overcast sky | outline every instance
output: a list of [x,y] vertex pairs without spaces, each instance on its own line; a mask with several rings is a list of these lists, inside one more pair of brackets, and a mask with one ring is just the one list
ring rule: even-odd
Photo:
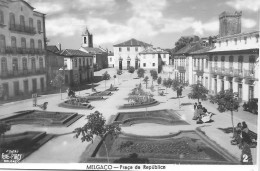
[[56,45],[60,42],[63,48],[78,49],[81,45],[81,35],[86,26],[88,27],[93,36],[95,46],[100,46],[112,50],[113,45],[127,40],[131,38],[135,38],[148,43],[152,43],[155,47],[168,48],[173,48],[175,43],[181,36],[190,35],[197,35],[201,37],[212,35],[217,35],[219,27],[218,16],[221,12],[226,11],[234,12],[236,11],[242,11],[242,32],[255,30],[259,30],[259,14],[258,10],[260,6],[260,0],[26,0],[38,11],[47,14],[46,19],[46,30],[48,39],[50,40],[49,45]]

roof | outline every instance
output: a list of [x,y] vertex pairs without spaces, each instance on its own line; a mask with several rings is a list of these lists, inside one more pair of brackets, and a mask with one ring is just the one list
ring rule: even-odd
[[248,32],[244,32],[236,34],[223,36],[222,37],[218,37],[217,40],[218,41],[224,39],[232,38],[237,37],[243,36],[254,35],[259,35],[259,31],[250,31]]
[[161,49],[152,48],[148,48],[143,51],[138,54],[168,54],[170,53],[166,51]]
[[93,56],[89,54],[79,50],[70,49],[66,49],[64,50],[59,54],[66,56],[75,57],[88,57]]
[[146,46],[151,46],[153,45],[140,41],[133,38],[129,40],[122,43],[120,43],[113,46],[115,47],[130,46],[141,46],[148,47]]
[[84,49],[89,53],[95,54],[99,53],[103,53],[104,51],[99,48],[91,47],[81,47]]
[[199,50],[203,48],[200,42],[194,42],[192,43],[191,43],[187,45],[176,52],[172,54],[174,55],[179,55],[187,53],[189,53]]
[[190,54],[194,54],[194,55],[198,54],[202,54],[211,50],[215,48],[211,46],[207,46],[209,47],[205,47],[196,51],[191,52]]
[[48,46],[46,48],[47,52],[48,51],[56,53],[60,51],[59,50],[57,47],[58,46],[52,45]]
[[24,0],[21,0],[21,2],[25,3],[27,6],[33,10],[36,9],[29,4],[29,3]]
[[86,28],[85,31],[81,34],[83,35],[91,35],[87,27]]

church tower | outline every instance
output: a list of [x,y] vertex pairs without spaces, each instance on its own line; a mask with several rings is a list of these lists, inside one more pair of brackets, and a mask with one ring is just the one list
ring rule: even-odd
[[93,35],[91,34],[90,33],[88,29],[87,30],[87,26],[85,30],[82,34],[82,47],[91,47],[92,49],[93,45]]

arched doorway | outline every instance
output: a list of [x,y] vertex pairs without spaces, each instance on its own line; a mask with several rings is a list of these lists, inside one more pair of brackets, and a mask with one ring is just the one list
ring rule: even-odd
[[122,70],[122,60],[123,60],[120,56],[119,61],[119,70]]

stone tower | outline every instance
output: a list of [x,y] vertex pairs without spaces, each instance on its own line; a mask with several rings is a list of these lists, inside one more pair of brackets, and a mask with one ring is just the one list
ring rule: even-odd
[[237,34],[241,33],[241,21],[242,11],[233,13],[229,13],[225,11],[219,15],[219,36],[221,37],[230,35]]
[[82,34],[82,47],[93,47],[93,35],[91,34],[90,33],[88,29],[86,28],[84,32]]

